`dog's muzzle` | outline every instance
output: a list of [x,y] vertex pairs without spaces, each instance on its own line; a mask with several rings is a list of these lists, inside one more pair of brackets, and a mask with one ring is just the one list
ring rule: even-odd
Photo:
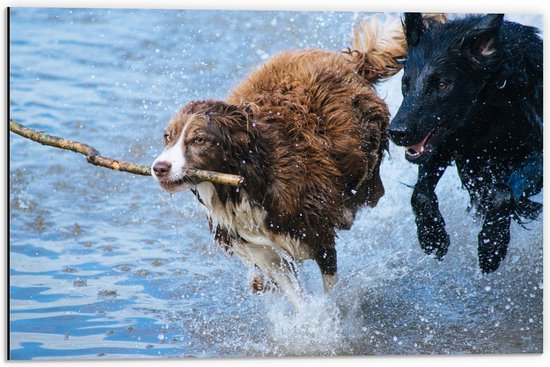
[[157,178],[162,178],[167,176],[170,172],[170,170],[172,166],[170,162],[162,161],[157,161],[152,165],[152,169],[153,175]]

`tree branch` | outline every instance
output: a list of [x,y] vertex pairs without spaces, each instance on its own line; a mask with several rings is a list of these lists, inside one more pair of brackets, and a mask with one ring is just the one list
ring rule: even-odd
[[[94,148],[86,144],[79,142],[47,134],[22,125],[11,119],[10,120],[10,130],[19,135],[42,144],[76,152],[85,155],[89,163],[99,166],[140,175],[151,175],[150,167],[103,156]],[[197,182],[207,181],[215,183],[239,187],[245,179],[241,176],[235,175],[203,170],[187,170],[185,178],[190,181]]]

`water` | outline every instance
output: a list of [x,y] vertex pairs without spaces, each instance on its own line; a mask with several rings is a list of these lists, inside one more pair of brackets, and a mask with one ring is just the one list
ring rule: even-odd
[[[10,354],[12,359],[242,357],[249,356],[411,354],[542,353],[542,217],[524,227],[513,224],[509,255],[496,273],[482,276],[477,267],[476,242],[480,224],[465,211],[469,202],[452,166],[436,189],[453,244],[442,263],[424,255],[418,244],[409,200],[417,169],[404,160],[402,150],[392,146],[381,168],[387,193],[376,208],[361,211],[351,231],[340,231],[337,242],[341,283],[325,298],[319,274],[314,262],[305,263],[299,275],[310,297],[302,312],[296,313],[276,294],[249,294],[247,280],[250,270],[211,243],[204,212],[189,191],[171,196],[162,192],[152,178],[111,171],[87,164],[82,156],[33,143],[11,133],[10,137]],[[193,99],[222,98],[251,70],[279,50],[312,47],[337,50],[347,47],[353,21],[366,14],[334,13],[31,9],[16,8],[11,11],[10,47],[11,117],[22,123],[92,145],[106,155],[148,165],[160,151],[163,128],[175,109]],[[394,114],[401,101],[399,75],[378,87]],[[508,18],[541,27],[542,16],[521,15]]]

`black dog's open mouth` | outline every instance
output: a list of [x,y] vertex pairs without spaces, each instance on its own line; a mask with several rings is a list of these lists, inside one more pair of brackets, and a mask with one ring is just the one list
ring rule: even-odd
[[407,160],[414,162],[420,161],[423,158],[431,153],[441,141],[443,137],[446,130],[442,124],[429,132],[424,139],[423,139],[418,143],[412,146],[405,147],[406,151],[405,155]]

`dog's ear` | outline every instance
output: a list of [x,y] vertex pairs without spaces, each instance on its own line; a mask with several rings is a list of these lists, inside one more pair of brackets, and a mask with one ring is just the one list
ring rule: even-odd
[[491,56],[497,51],[496,45],[501,26],[502,26],[504,14],[487,14],[486,16],[482,17],[476,25],[475,28],[468,32],[463,39],[462,44],[462,48],[467,50],[476,58],[483,58]]
[[205,115],[214,132],[222,142],[229,144],[232,138],[232,136],[246,130],[249,118],[249,113],[244,108],[219,101],[216,101],[211,103],[205,111]]
[[443,24],[448,22],[448,18],[446,14],[444,13],[422,13],[423,21],[424,28],[427,29],[438,25]]
[[250,145],[254,143],[258,136],[258,132],[253,122],[253,114],[251,106],[244,104],[239,106],[228,104],[224,102],[213,102],[206,111],[205,115],[209,123],[212,132],[229,154],[236,157],[234,161],[241,161],[250,154]]
[[403,24],[406,37],[407,43],[409,47],[414,46],[417,44],[422,34],[425,30],[424,21],[423,17],[421,13],[404,13],[404,19]]
[[265,144],[262,143],[260,134],[258,128],[254,122],[254,106],[249,104],[232,105],[221,102],[209,117],[209,121],[213,124],[227,158],[227,166],[228,172],[238,174],[245,177],[245,186],[256,187],[263,187],[263,180],[267,177],[265,160],[267,155]]

